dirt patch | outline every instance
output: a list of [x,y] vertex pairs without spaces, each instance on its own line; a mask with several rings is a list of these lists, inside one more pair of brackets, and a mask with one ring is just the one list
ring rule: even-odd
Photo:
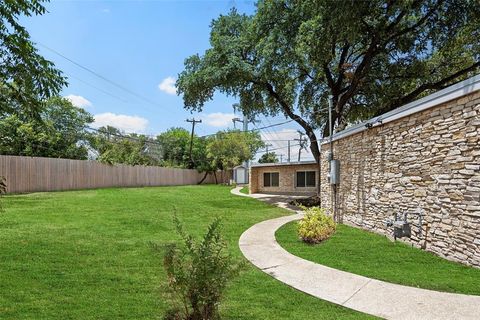
[[290,201],[289,204],[297,206],[302,205],[300,206],[309,207],[320,206],[320,198],[317,196],[313,196],[313,197],[297,199]]

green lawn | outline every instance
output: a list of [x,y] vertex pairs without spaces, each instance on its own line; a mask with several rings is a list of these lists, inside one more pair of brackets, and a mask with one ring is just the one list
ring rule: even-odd
[[[118,189],[106,189],[7,196],[2,199],[6,211],[0,214],[0,319],[160,319],[166,306],[160,287],[165,276],[160,257],[151,250],[150,242],[165,243],[178,239],[172,229],[171,213],[175,209],[189,231],[198,235],[203,234],[207,226],[216,215],[222,217],[224,224],[224,233],[229,245],[229,249],[237,259],[243,259],[238,246],[238,239],[242,232],[257,222],[290,213],[252,199],[232,196],[228,187],[216,186],[170,187]],[[317,299],[295,290],[279,282],[249,264],[247,268],[231,286],[221,309],[224,319],[363,319],[369,316]]]
[[250,187],[247,186],[243,187],[241,190],[240,188],[240,192],[245,194],[249,194],[249,188]]
[[293,254],[324,265],[365,276],[390,282],[412,286],[442,291],[480,295],[480,270],[445,260],[433,254],[399,242],[392,242],[383,236],[344,225],[338,225],[337,231],[330,239],[318,245],[307,245],[299,240],[296,233],[296,223],[292,222],[279,229],[276,234],[277,241],[287,250]]

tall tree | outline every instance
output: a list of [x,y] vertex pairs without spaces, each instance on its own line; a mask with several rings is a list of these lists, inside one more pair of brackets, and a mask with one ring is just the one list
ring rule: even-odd
[[215,136],[215,138],[210,140],[207,145],[207,157],[214,162],[217,169],[222,170],[231,169],[236,166],[239,165],[245,161],[253,159],[256,153],[264,144],[258,132],[244,132],[237,130],[232,130],[228,131],[219,131]]
[[259,132],[244,132],[237,130],[228,130],[226,131],[218,131],[215,135],[202,140],[204,147],[204,152],[195,162],[197,170],[205,172],[205,176],[200,183],[205,179],[208,173],[213,173],[216,180],[216,171],[230,169],[248,160],[253,159],[256,153],[260,148],[264,147],[264,143],[261,139]]
[[179,75],[176,85],[187,109],[201,111],[205,103],[218,91],[239,98],[241,110],[249,116],[282,114],[298,123],[305,131],[310,140],[310,147],[315,160],[320,161],[319,140],[314,130],[321,129],[325,137],[328,128],[326,115],[327,97],[331,94],[334,103],[333,118],[337,131],[347,125],[387,111],[474,74],[480,68],[480,7],[476,0],[420,0],[398,1],[382,0],[358,1],[304,0],[271,0],[259,2],[254,16],[241,15],[235,9],[225,16],[221,16],[212,22],[209,49],[202,55],[194,55],[186,59],[184,71]]
[[39,116],[43,103],[46,99],[57,95],[66,82],[60,71],[55,68],[53,63],[47,60],[40,55],[31,40],[28,32],[18,21],[20,16],[43,15],[46,10],[42,4],[43,0],[7,0],[0,2],[0,114],[19,112],[28,113],[32,116]]
[[156,148],[157,142],[144,135],[136,134],[131,134],[125,135],[118,129],[111,126],[99,128],[97,132],[91,140],[91,145],[98,153],[97,160],[102,163],[113,164],[142,165],[159,165],[161,157],[157,156],[157,151],[152,152],[152,149]]
[[38,116],[33,117],[28,113],[19,112],[0,116],[0,154],[34,156],[53,157],[73,159],[86,159],[88,155],[87,147],[90,136],[85,127],[94,121],[92,115],[80,108],[73,106],[71,102],[64,98],[58,97],[54,97],[47,100]]
[[[162,165],[176,167],[187,167],[189,160],[189,146],[191,135],[189,131],[183,128],[179,128],[173,127],[158,135],[156,139],[162,146]],[[198,147],[198,137],[194,136],[192,151],[193,157],[195,160]]]
[[258,163],[278,163],[279,161],[277,154],[274,152],[267,152],[269,153],[265,153],[259,158]]

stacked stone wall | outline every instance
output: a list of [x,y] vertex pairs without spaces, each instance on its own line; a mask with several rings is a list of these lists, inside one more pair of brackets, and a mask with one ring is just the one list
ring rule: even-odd
[[[393,236],[393,226],[387,226],[387,220],[393,220],[396,213],[400,219],[405,213],[411,229],[411,238],[401,238],[414,245],[435,253],[448,259],[480,267],[480,92],[477,91],[457,99],[338,140],[333,142],[335,158],[340,160],[341,178],[337,194],[337,211],[343,222],[389,236]],[[326,179],[328,164],[325,156],[322,156],[322,202],[325,207],[332,209],[332,189]],[[323,155],[328,153],[328,145],[322,145]]]

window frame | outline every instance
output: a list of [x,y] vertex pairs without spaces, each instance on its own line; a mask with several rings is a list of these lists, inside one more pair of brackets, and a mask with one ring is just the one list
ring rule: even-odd
[[[278,171],[266,171],[264,172],[263,173],[263,187],[266,188],[272,188],[279,187],[280,185],[280,172]],[[272,174],[277,174],[278,176],[278,184],[276,185],[272,185]],[[270,180],[269,178],[270,184],[269,186],[265,185],[265,176],[266,174],[270,175]]]
[[[295,188],[299,188],[304,189],[309,188],[313,188],[317,187],[317,171],[315,170],[296,170],[295,173]],[[308,179],[307,177],[309,172],[313,172],[314,176],[314,185],[308,185],[307,183]],[[299,186],[298,183],[298,173],[304,173],[304,186]]]

